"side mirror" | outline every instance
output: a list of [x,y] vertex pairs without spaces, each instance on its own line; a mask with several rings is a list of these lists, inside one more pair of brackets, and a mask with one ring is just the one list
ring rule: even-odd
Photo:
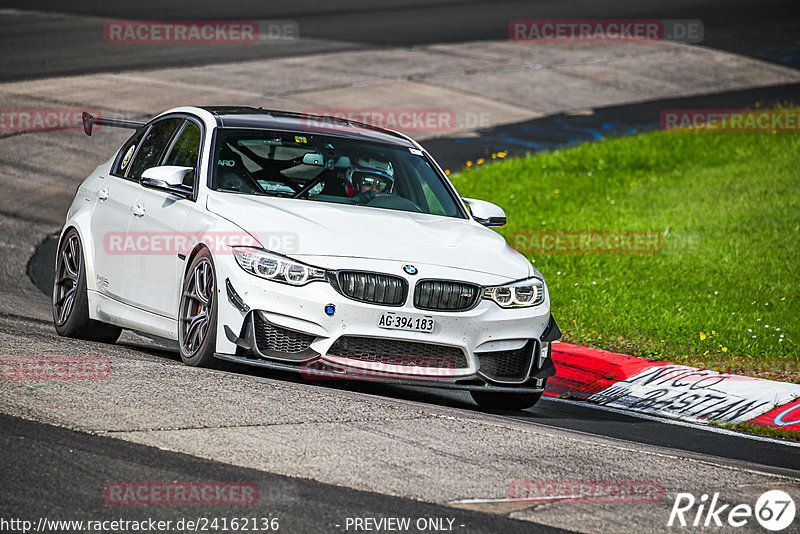
[[466,203],[474,219],[479,223],[488,227],[497,227],[504,226],[507,221],[506,215],[502,208],[492,203],[480,200],[467,198],[461,199]]
[[188,173],[195,171],[192,167],[176,166],[157,166],[145,170],[140,179],[140,183],[143,187],[155,189],[188,198],[192,194],[191,189],[182,182]]

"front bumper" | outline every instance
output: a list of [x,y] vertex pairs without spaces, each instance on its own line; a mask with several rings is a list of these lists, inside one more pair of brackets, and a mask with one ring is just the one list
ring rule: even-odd
[[[299,288],[257,278],[226,262],[217,262],[219,280],[217,358],[230,361],[285,371],[299,372],[310,379],[378,380],[404,385],[487,391],[541,392],[546,378],[555,374],[555,368],[549,356],[549,337],[558,330],[549,312],[549,296],[541,305],[530,308],[504,309],[487,300],[482,300],[472,309],[460,312],[428,311],[415,308],[410,297],[402,306],[390,307],[356,301],[339,294],[328,282],[313,282]],[[435,346],[447,350],[451,364],[433,364],[416,361],[383,361],[349,357],[338,350],[341,340],[373,340],[377,342],[410,346]],[[256,336],[257,322],[310,340],[302,350],[286,353],[265,349]],[[387,311],[434,318],[436,326],[432,333],[388,330],[377,326],[381,315]],[[512,377],[488,373],[490,358],[492,370],[502,367],[496,360],[506,354],[525,355],[524,368]],[[426,266],[430,277],[452,278],[452,268],[436,274],[434,267]],[[335,313],[329,316],[324,310],[327,305],[335,306]]]

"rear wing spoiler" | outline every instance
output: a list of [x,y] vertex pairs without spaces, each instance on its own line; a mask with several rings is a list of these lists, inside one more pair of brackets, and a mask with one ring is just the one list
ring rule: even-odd
[[83,128],[86,135],[91,136],[94,124],[123,128],[138,129],[146,124],[145,122],[99,117],[95,117],[87,112],[82,112],[82,118]]

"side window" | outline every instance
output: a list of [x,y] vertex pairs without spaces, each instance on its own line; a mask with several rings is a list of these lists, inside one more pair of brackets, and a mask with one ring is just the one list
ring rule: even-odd
[[119,158],[112,169],[111,174],[116,176],[123,177],[130,164],[142,138],[147,130],[147,128],[142,128],[132,135],[126,142],[121,149]]
[[129,179],[138,181],[144,170],[158,165],[161,158],[175,131],[183,122],[183,118],[172,118],[156,122],[145,135],[142,140],[139,148],[135,151],[135,155],[126,176]]
[[[187,120],[182,130],[177,137],[169,153],[165,159],[164,165],[171,165],[197,168],[201,139],[201,132],[199,127],[196,123]],[[196,170],[186,174],[184,178],[183,184],[189,187],[193,187]]]

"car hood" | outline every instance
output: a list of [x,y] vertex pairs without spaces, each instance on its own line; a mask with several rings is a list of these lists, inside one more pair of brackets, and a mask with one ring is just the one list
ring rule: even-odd
[[368,207],[304,200],[223,193],[208,195],[207,209],[233,223],[257,239],[263,248],[299,259],[304,256],[364,258],[444,266],[496,275],[513,280],[529,277],[536,272],[526,258],[511,248],[499,234],[470,220]]

